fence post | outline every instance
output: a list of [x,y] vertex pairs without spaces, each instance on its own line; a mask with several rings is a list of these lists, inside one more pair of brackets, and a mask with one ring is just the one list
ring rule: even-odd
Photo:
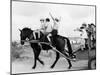
[[91,36],[89,36],[88,39],[88,49],[89,47],[88,52],[88,62],[90,60],[90,56],[91,46]]

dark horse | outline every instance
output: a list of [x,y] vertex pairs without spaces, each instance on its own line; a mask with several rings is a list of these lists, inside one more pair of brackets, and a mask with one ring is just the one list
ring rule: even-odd
[[[66,54],[65,49],[65,45],[67,42],[68,51],[69,55],[73,55],[74,58],[75,56],[72,52],[72,50],[70,42],[68,38],[60,36],[61,35],[56,35],[58,36],[52,37],[53,38],[52,43],[53,41],[53,46],[56,47],[57,50],[62,53],[66,56],[68,57],[68,54]],[[33,50],[34,54],[34,64],[32,68],[35,69],[36,67],[36,62],[37,60],[42,64],[44,65],[44,63],[41,59],[40,61],[39,55],[42,49],[47,51],[53,48],[50,46],[50,45],[42,43],[34,42],[35,43],[31,42],[30,43],[30,44]],[[35,31],[34,31],[29,28],[26,27],[21,30],[19,31],[21,32],[20,34],[21,42],[21,43],[23,46],[25,41],[22,40],[26,40],[27,37],[29,40],[29,41],[34,40],[41,40],[44,35],[40,30],[40,37],[38,37],[38,33],[35,33],[35,38],[33,34]],[[56,59],[52,65],[51,64],[51,68],[53,68],[57,62],[60,57],[60,55],[57,51],[56,53]],[[72,66],[71,61],[69,59],[65,59],[68,61],[69,65],[68,69],[69,67],[69,70]]]

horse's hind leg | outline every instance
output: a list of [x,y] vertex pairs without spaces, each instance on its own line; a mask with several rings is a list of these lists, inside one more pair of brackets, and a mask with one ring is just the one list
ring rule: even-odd
[[[68,69],[70,69],[72,66],[71,61],[69,59],[65,59],[67,60],[69,65]],[[68,56],[66,53],[63,53],[67,58]]]
[[70,60],[68,58],[67,60],[69,64],[68,70],[69,69],[71,69],[72,65]]
[[[69,59],[65,59],[67,60],[69,65],[68,69],[70,69],[72,66],[71,61]],[[67,58],[68,56],[65,52],[62,52]]]
[[56,59],[52,66],[50,67],[53,68],[54,67],[58,60],[60,56],[58,52],[56,52]]

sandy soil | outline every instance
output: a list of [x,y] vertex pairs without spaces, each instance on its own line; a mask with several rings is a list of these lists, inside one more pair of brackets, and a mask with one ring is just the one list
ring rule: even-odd
[[88,61],[88,56],[87,51],[81,51],[77,53],[77,61],[76,62],[72,62],[72,66],[73,65],[71,69],[68,69],[68,63],[66,59],[62,57],[61,57],[53,69],[50,68],[50,67],[53,63],[55,59],[56,55],[55,57],[55,52],[51,51],[48,52],[48,53],[44,51],[41,52],[40,56],[41,60],[43,60],[45,65],[43,65],[38,62],[37,63],[36,69],[32,69],[32,67],[34,63],[34,59],[32,50],[29,51],[32,51],[28,53],[24,53],[22,56],[22,58],[18,59],[16,59],[16,60],[12,62],[12,74],[27,73],[33,73],[40,72],[55,71],[62,71],[67,70],[65,71],[74,70],[82,70],[87,69]]

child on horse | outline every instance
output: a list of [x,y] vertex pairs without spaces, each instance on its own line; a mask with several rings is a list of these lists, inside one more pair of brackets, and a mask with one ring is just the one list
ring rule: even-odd
[[50,24],[50,20],[51,19],[47,18],[43,21],[45,21],[43,25],[41,22],[41,29],[44,35],[42,39],[41,40],[41,41],[46,42],[47,42],[46,40],[46,36],[49,41],[50,39],[51,38],[47,35],[51,32],[52,32],[52,25]]
[[44,19],[40,20],[41,24],[41,28],[40,28],[44,35],[42,39],[41,40],[41,41],[46,42],[48,42],[44,39],[48,38],[47,39],[52,45],[52,40],[51,36],[54,36],[58,34],[58,28],[60,20],[57,18],[53,18],[53,26],[51,25],[50,20],[51,19],[47,18],[43,21],[43,20]]
[[44,34],[45,26],[45,19],[41,18],[43,19],[40,19],[40,24],[41,22],[40,29]]
[[52,30],[47,36],[48,39],[50,43],[52,43],[52,39],[49,37],[54,36],[56,36],[58,34],[58,30],[59,22],[60,20],[56,18],[53,20],[53,25]]
[[40,19],[40,24],[41,22],[40,28],[34,31],[33,34],[33,35],[36,40],[36,34],[35,36],[36,32],[38,34],[38,38],[40,38],[40,30],[43,34],[45,30],[45,19],[41,18],[43,19]]
[[50,14],[52,13],[49,13],[53,21],[53,25],[52,30],[47,36],[47,37],[50,43],[51,42],[52,44],[52,38],[50,39],[51,36],[56,36],[58,33],[58,31],[60,19],[56,18],[55,18]]

